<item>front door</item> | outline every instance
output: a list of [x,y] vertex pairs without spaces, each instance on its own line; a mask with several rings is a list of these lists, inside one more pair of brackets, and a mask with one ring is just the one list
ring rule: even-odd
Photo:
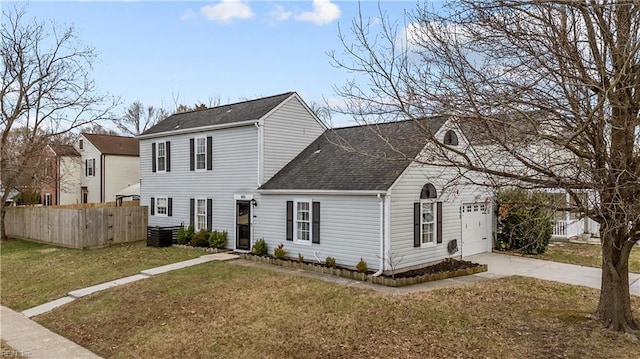
[[251,208],[250,201],[242,201],[238,200],[240,201],[236,201],[236,249],[241,250],[250,250],[251,242]]

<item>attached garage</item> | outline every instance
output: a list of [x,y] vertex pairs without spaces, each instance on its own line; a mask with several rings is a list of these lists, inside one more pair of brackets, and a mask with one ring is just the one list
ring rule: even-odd
[[462,225],[461,232],[462,241],[461,248],[462,256],[466,256],[486,252],[490,250],[490,240],[487,229],[490,228],[490,214],[488,210],[488,206],[484,203],[463,203],[461,210]]

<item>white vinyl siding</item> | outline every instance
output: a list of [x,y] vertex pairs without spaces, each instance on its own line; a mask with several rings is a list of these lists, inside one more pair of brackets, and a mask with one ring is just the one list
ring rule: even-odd
[[252,125],[204,132],[195,137],[213,136],[213,170],[200,172],[190,171],[190,139],[195,138],[193,133],[163,137],[161,141],[171,141],[171,171],[159,175],[152,172],[151,143],[158,142],[158,139],[141,140],[140,154],[141,182],[141,203],[149,203],[150,198],[157,194],[172,194],[172,217],[149,216],[149,226],[176,226],[190,223],[190,198],[212,198],[213,202],[212,218],[215,229],[229,231],[228,247],[232,249],[235,241],[235,205],[234,194],[254,194],[257,187],[256,181],[257,165],[257,128]]
[[[321,206],[320,225],[320,243],[311,245],[304,244],[300,242],[286,240],[286,202],[299,200],[298,196],[274,195],[261,194],[256,199],[258,205],[254,209],[254,240],[258,238],[264,238],[268,245],[270,254],[281,243],[288,252],[290,257],[297,257],[298,253],[302,254],[306,259],[316,261],[315,254],[323,263],[328,255],[336,258],[337,264],[354,267],[361,258],[366,261],[370,269],[378,269],[380,261],[380,201],[376,196],[314,195],[308,202],[319,202]],[[294,221],[295,217],[295,204],[294,206]]]
[[140,158],[136,156],[104,155],[104,174],[105,178],[104,185],[104,201],[106,202],[115,201],[115,196],[120,193],[117,193],[130,186],[140,182]]
[[[454,169],[416,164],[411,164],[399,179],[391,191],[390,239],[391,243],[387,253],[394,257],[397,262],[401,258],[397,268],[400,269],[424,264],[441,260],[448,257],[460,257],[460,252],[449,254],[447,247],[449,241],[456,239],[460,248],[461,242],[461,232],[460,205],[464,202],[484,201],[489,195],[486,189],[460,179],[456,185],[450,186],[443,190],[446,184],[459,173]],[[432,183],[436,188],[438,199],[434,200],[434,214],[436,209],[435,202],[442,201],[442,243],[436,243],[436,227],[434,224],[434,243],[427,245],[423,244],[419,247],[414,247],[413,236],[414,227],[413,210],[414,203],[421,202],[420,195],[421,189],[427,183]],[[434,217],[434,223],[438,220]],[[426,239],[421,238],[421,242]]]
[[319,136],[324,132],[324,128],[307,110],[297,97],[294,96],[280,107],[264,121],[263,173],[262,184],[266,182]]
[[[80,164],[82,169],[80,179],[80,183],[74,185],[78,187],[78,192],[81,187],[87,187],[87,203],[92,203],[101,202],[101,178],[102,174],[100,161],[101,157],[101,153],[92,143],[81,136],[83,140],[83,148],[79,150],[79,146],[76,148],[81,155]],[[91,161],[91,159],[95,159],[95,165],[93,170],[95,175],[91,176],[86,176],[86,170],[87,160]]]

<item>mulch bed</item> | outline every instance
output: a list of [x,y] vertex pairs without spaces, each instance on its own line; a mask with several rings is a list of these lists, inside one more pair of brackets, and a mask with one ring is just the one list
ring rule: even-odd
[[[480,265],[469,261],[449,259],[445,259],[445,260],[436,264],[421,268],[407,271],[395,274],[395,278],[405,278],[421,276],[428,274],[435,274],[445,272],[453,272],[459,270],[476,267]],[[391,277],[391,275],[387,275],[387,277]]]

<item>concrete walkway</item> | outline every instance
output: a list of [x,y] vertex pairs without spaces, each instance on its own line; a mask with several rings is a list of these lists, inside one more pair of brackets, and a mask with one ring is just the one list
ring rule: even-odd
[[80,298],[110,288],[148,278],[155,275],[203,263],[214,261],[226,261],[235,259],[239,256],[229,253],[219,253],[200,256],[202,257],[197,258],[150,269],[144,270],[139,274],[69,292],[68,296],[25,310],[21,314],[1,305],[0,318],[0,336],[10,346],[30,359],[50,359],[101,358],[88,350],[57,334],[29,319],[30,317],[42,314]]
[[[518,275],[575,285],[579,285],[599,289],[601,285],[601,268],[596,268],[555,262],[503,254],[491,253],[483,253],[463,258],[466,260],[488,265],[488,274],[495,276],[505,276]],[[640,296],[640,274],[629,273],[630,293],[636,296]]]

